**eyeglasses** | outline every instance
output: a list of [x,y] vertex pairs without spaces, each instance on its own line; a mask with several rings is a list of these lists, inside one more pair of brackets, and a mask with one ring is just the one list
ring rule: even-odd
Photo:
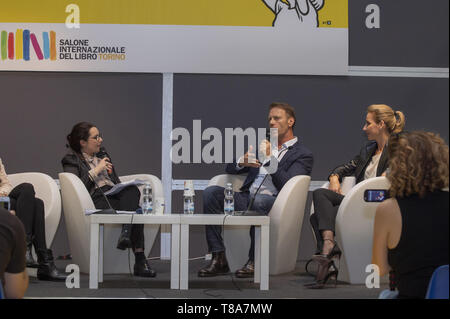
[[99,141],[101,139],[103,139],[103,135],[102,134],[98,134],[98,135],[91,137],[91,138],[96,140]]

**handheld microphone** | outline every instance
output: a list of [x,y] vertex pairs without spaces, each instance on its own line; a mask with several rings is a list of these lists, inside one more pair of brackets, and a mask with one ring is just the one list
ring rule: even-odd
[[[108,158],[110,163],[112,164],[112,163],[111,159],[104,146],[101,146],[99,151],[96,155],[98,158],[103,159],[105,157],[107,157]],[[107,169],[108,174],[111,175],[113,171],[111,170],[113,169]]]
[[270,128],[267,128],[266,131],[266,138],[269,142],[270,140]]
[[116,210],[113,208],[107,197],[101,188],[100,188],[91,174],[89,173],[90,169],[89,165],[81,158],[80,159],[82,164],[85,165],[88,170],[88,173],[89,177],[93,182],[98,190],[100,191],[103,196],[109,207],[110,208],[100,210],[99,212],[95,213],[96,214],[117,214]]

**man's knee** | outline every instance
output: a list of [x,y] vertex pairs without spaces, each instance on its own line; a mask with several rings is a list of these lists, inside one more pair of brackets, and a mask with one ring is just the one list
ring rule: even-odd
[[203,213],[219,213],[224,210],[223,209],[224,188],[219,186],[211,186],[206,188],[203,192]]
[[206,204],[213,200],[214,200],[217,198],[217,194],[220,192],[224,193],[223,192],[223,188],[219,186],[208,186],[203,192],[203,200]]

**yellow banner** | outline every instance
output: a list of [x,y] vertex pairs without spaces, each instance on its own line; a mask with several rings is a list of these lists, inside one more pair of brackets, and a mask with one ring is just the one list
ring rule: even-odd
[[[109,0],[22,0],[20,1],[5,1],[0,6],[0,22],[7,23],[65,23],[70,13],[66,13],[66,7],[72,3],[78,5],[80,12],[80,22],[88,24],[137,24],[160,25],[197,25],[220,26],[272,26],[276,17],[276,13],[266,3],[276,3],[276,0],[196,0]],[[336,28],[348,28],[348,0],[323,0],[323,6],[317,11],[319,27]],[[293,4],[297,3],[296,7],[313,8],[312,4],[321,1],[303,0],[283,0],[277,2],[277,8],[292,9]]]

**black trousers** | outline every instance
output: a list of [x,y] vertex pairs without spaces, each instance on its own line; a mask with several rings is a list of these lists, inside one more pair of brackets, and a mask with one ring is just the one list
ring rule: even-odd
[[[117,194],[107,197],[112,207],[116,210],[131,211],[135,211],[139,208],[140,192],[138,188],[134,185],[125,188]],[[144,224],[132,224],[130,238],[134,248],[144,248]],[[109,206],[101,192],[97,191],[92,196],[94,204],[97,209],[105,209],[109,208]],[[112,186],[103,186],[102,189],[104,192],[110,189]]]
[[323,243],[322,232],[326,230],[333,231],[335,234],[335,225],[337,213],[340,205],[344,197],[344,195],[339,194],[328,189],[319,188],[313,192],[314,214],[310,218],[310,222],[317,240],[317,249],[319,253],[322,249]]
[[44,204],[42,200],[35,197],[35,191],[33,185],[28,183],[22,183],[14,188],[9,195],[11,203],[11,209],[16,211],[16,216],[20,219],[24,226],[27,238],[27,242],[32,242],[36,250],[43,250],[47,249],[45,234],[45,217]]

